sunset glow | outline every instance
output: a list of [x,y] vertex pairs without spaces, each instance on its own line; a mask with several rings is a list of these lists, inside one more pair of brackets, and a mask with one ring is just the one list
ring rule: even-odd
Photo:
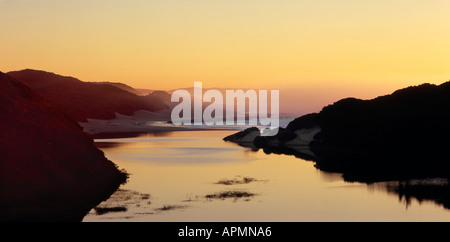
[[[450,221],[450,163],[448,159],[450,110],[450,0],[107,0],[0,0],[0,222],[154,222],[146,232],[154,238],[163,238],[168,241],[183,239],[257,239],[281,241],[278,237],[307,238],[301,232],[320,235],[328,230],[319,225],[317,234],[305,229],[303,223],[293,227],[273,222],[425,222]],[[397,230],[402,237],[413,233]]]
[[342,1],[326,0],[315,1],[267,0],[224,1],[194,0],[149,1],[141,0],[126,1],[121,0],[2,0],[0,4],[0,65],[2,72],[30,68],[50,71],[79,78],[84,81],[107,81],[122,82],[137,88],[160,89],[172,89],[190,86],[195,81],[202,81],[206,87],[291,88],[310,90],[320,90],[323,97],[353,95],[367,98],[383,94],[405,86],[419,84],[424,82],[441,83],[449,79],[450,47],[450,19],[448,13],[450,2],[446,0],[421,1],[417,0],[373,1],[346,0]]

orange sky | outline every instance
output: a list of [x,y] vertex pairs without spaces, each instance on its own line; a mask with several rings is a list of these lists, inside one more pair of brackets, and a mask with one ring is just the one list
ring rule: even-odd
[[333,98],[351,95],[365,98],[372,97],[406,86],[425,82],[441,83],[450,79],[450,0],[382,0],[372,1],[350,0],[319,0],[315,1],[287,0],[66,0],[0,0],[0,71],[8,71],[29,68],[51,71],[60,74],[74,76],[85,81],[112,81],[123,82],[135,87],[155,89],[169,89],[192,86],[194,81],[201,81],[205,87],[244,87],[256,89],[279,89],[300,90],[313,100],[321,100],[326,103]]

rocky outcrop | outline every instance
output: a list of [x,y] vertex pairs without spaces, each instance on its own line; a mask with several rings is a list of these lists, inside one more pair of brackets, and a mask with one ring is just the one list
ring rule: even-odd
[[49,102],[37,95],[30,89],[12,77],[0,72],[0,220],[7,221],[49,221],[53,220],[80,221],[88,211],[115,191],[121,183],[126,181],[126,174],[118,170],[115,164],[105,158],[104,154],[93,145],[93,140],[85,134],[77,123]]
[[238,143],[254,143],[256,137],[262,136],[261,135],[261,133],[259,129],[255,127],[253,127],[244,130],[232,135],[225,137],[224,140],[227,141]]

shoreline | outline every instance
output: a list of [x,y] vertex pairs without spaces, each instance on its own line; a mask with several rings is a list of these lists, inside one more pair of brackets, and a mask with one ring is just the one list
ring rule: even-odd
[[247,128],[243,127],[228,128],[213,126],[209,127],[201,126],[175,126],[167,122],[170,118],[167,113],[142,111],[138,111],[132,116],[117,114],[115,119],[108,120],[90,119],[86,122],[79,122],[79,125],[83,128],[83,132],[93,136],[112,134],[152,133],[182,131],[197,131],[220,130],[234,130],[236,131]]
[[[154,133],[163,132],[186,131],[198,131],[219,130],[242,131],[252,126],[248,125],[235,125],[231,126],[221,125],[208,126],[204,125],[198,126],[176,126],[169,123],[170,117],[170,110],[164,110],[157,112],[152,112],[141,110],[136,112],[131,116],[124,115],[116,113],[116,118],[108,120],[92,119],[88,119],[87,122],[77,122],[82,127],[84,132],[92,136],[109,134],[132,133]],[[295,118],[286,117],[280,119],[285,120],[283,125],[287,125],[288,122]]]

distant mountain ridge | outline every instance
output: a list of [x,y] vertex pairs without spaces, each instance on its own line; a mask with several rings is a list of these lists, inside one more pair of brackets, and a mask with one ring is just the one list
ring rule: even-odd
[[147,96],[139,96],[126,90],[125,84],[120,84],[122,88],[117,87],[118,84],[98,83],[84,82],[76,78],[63,76],[48,72],[28,69],[6,73],[15,78],[46,99],[52,102],[72,118],[80,122],[85,122],[88,118],[93,119],[111,119],[115,118],[115,113],[126,115],[131,115],[137,110],[156,111],[168,108],[164,101],[157,97],[149,95]]
[[130,86],[123,83],[117,82],[94,82],[92,83],[101,84],[106,84],[114,86],[126,91],[127,91],[136,95],[141,96],[141,93],[136,89]]

